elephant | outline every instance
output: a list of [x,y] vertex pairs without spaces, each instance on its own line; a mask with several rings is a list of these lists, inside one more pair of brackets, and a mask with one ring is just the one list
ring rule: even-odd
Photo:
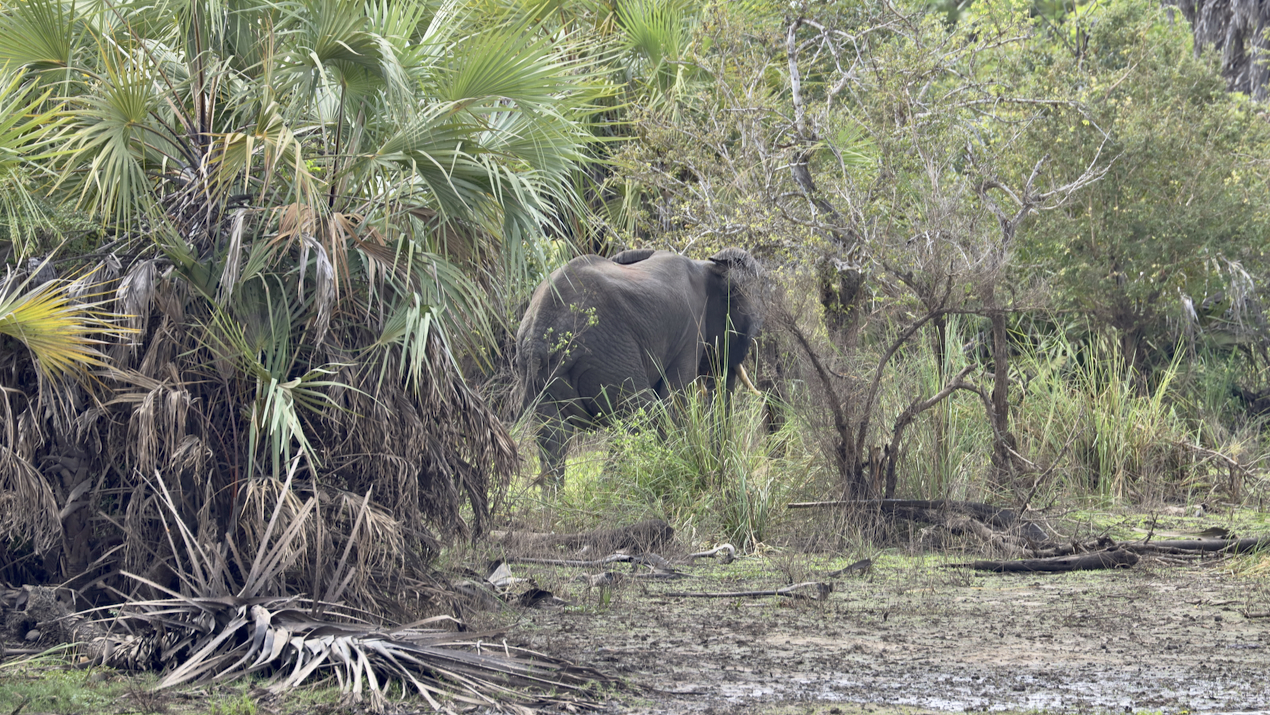
[[576,258],[550,275],[535,291],[517,332],[515,367],[527,410],[533,406],[541,423],[537,436],[545,483],[558,488],[563,484],[567,441],[574,430],[604,425],[613,417],[680,390],[702,377],[710,389],[716,388],[714,375],[725,375],[725,389],[730,391],[738,377],[752,388],[741,364],[763,323],[763,269],[749,253],[739,248],[726,248],[706,260],[693,260],[672,252],[647,249],[628,250],[611,258],[589,255]]

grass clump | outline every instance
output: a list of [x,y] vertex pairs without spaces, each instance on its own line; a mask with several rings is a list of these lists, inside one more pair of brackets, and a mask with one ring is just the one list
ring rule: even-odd
[[737,392],[723,399],[690,389],[666,403],[656,403],[601,432],[574,438],[564,487],[555,496],[526,492],[513,499],[513,509],[519,518],[561,531],[609,527],[649,518],[662,518],[680,531],[686,543],[729,542],[741,550],[750,550],[772,538],[790,500],[808,485],[817,468],[817,455],[801,440],[802,426],[788,414],[780,414],[782,426],[770,430],[771,410],[786,411],[786,406],[771,406],[761,398]]
[[[239,683],[155,691],[159,676],[155,673],[128,673],[100,667],[80,668],[66,655],[58,653],[41,655],[0,664],[0,712],[42,713],[49,715],[70,715],[118,712],[167,715],[255,715],[262,711],[252,693],[262,682],[253,678]],[[308,687],[294,690],[270,704],[266,711],[280,715],[297,715],[319,711],[338,712],[342,697],[338,687]]]

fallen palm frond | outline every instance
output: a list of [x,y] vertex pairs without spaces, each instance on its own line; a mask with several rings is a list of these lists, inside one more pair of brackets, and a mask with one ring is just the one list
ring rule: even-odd
[[531,705],[564,704],[574,708],[592,706],[585,689],[608,679],[595,671],[499,642],[494,646],[429,624],[458,621],[444,615],[393,628],[369,622],[364,613],[337,601],[361,566],[350,555],[367,532],[371,512],[369,493],[348,516],[354,524],[335,569],[326,576],[323,600],[287,595],[281,587],[289,570],[312,550],[308,538],[319,500],[315,495],[302,500],[291,490],[301,459],[293,459],[285,482],[271,486],[273,505],[266,515],[262,498],[249,499],[263,528],[249,537],[252,549],[241,550],[231,534],[216,543],[207,543],[184,523],[172,494],[159,473],[150,481],[163,514],[179,586],[168,586],[126,571],[123,575],[167,598],[130,601],[105,622],[110,632],[94,638],[86,649],[97,662],[119,668],[164,670],[158,689],[199,682],[221,682],[253,674],[271,677],[269,689],[279,692],[333,676],[344,691],[377,707],[386,697],[416,694],[438,711],[448,702],[528,712]]
[[594,683],[610,682],[598,672],[498,641],[492,644],[447,630],[418,627],[449,617],[439,617],[398,629],[379,628],[347,614],[313,617],[315,606],[334,607],[299,598],[244,599],[235,597],[203,598],[177,597],[128,604],[112,622],[113,633],[93,648],[102,664],[124,668],[153,668],[167,670],[157,689],[199,682],[221,682],[252,674],[272,676],[267,688],[280,693],[312,681],[334,677],[341,689],[358,699],[369,698],[372,704],[392,696],[418,695],[439,711],[446,701],[529,712],[529,707],[555,703],[584,708],[592,704],[586,690]]

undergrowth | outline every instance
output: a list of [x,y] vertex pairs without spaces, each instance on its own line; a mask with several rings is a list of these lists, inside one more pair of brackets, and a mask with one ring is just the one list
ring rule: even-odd
[[[1257,383],[1244,364],[1230,355],[1179,348],[1172,362],[1145,376],[1125,360],[1118,340],[1071,328],[1017,331],[1011,365],[1011,426],[1020,452],[1034,466],[1005,483],[991,474],[992,434],[982,398],[966,389],[957,391],[913,421],[900,448],[896,498],[956,499],[1042,509],[1133,508],[1146,512],[1208,504],[1257,505],[1270,496],[1264,461],[1268,451],[1261,421],[1240,410],[1232,385]],[[700,547],[728,541],[744,550],[797,543],[812,549],[855,549],[880,537],[876,530],[827,511],[797,513],[786,510],[790,501],[834,499],[842,489],[824,454],[824,434],[833,427],[815,418],[803,383],[786,386],[789,404],[738,390],[725,400],[692,389],[597,432],[578,435],[571,446],[566,483],[559,493],[547,493],[522,485],[508,500],[514,518],[541,530],[578,531],[661,517],[677,529],[683,542]],[[968,382],[990,389],[990,359],[975,347],[981,326],[975,319],[949,317],[942,349],[929,339],[911,339],[882,382],[870,439],[885,445],[891,424],[911,401],[937,393],[947,380],[969,366]],[[524,453],[535,451],[527,439]]]

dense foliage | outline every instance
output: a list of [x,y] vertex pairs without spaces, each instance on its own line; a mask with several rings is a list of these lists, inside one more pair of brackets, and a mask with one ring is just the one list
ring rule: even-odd
[[[66,4],[53,0],[26,0],[0,11],[0,48],[5,86],[6,248],[11,267],[69,240],[55,266],[69,278],[11,273],[1,304],[4,428],[0,449],[10,579],[95,580],[99,589],[131,589],[119,569],[177,589],[181,559],[159,535],[169,530],[159,488],[170,490],[177,517],[204,543],[256,544],[281,493],[289,515],[300,514],[303,493],[315,500],[302,548],[287,557],[312,590],[334,573],[321,553],[356,557],[359,594],[380,598],[369,582],[410,574],[387,566],[424,560],[441,537],[481,529],[516,465],[516,450],[504,427],[460,373],[459,361],[490,341],[503,286],[525,283],[545,232],[577,212],[574,173],[592,139],[587,122],[605,88],[591,65],[592,41],[543,26],[513,6],[319,0],[281,5],[263,2]],[[374,495],[369,515],[357,516],[363,494]]]
[[[444,3],[352,1],[76,4],[20,0],[0,10],[0,255],[9,271],[0,295],[0,453],[7,578],[70,579],[123,590],[122,569],[171,587],[188,587],[165,534],[165,488],[176,514],[203,543],[261,543],[275,506],[309,531],[280,574],[312,587],[333,575],[322,554],[356,554],[360,586],[433,554],[437,539],[483,529],[518,464],[514,441],[488,402],[511,327],[531,286],[572,252],[653,246],[702,256],[738,244],[772,268],[773,299],[757,372],[774,406],[749,406],[741,423],[696,403],[657,418],[702,422],[661,441],[656,428],[616,439],[618,492],[635,483],[641,509],[691,520],[694,493],[723,498],[727,534],[759,541],[777,500],[808,496],[990,496],[1025,504],[1063,491],[1156,500],[1222,488],[1235,497],[1262,452],[1258,424],[1230,398],[1239,392],[1255,407],[1269,363],[1258,293],[1267,270],[1267,120],[1262,104],[1226,88],[1215,53],[1195,44],[1183,17],[1148,0],[1107,0],[1054,9],[1017,0],[981,0],[950,15],[921,4],[606,0]],[[802,425],[801,443],[781,423]]]

